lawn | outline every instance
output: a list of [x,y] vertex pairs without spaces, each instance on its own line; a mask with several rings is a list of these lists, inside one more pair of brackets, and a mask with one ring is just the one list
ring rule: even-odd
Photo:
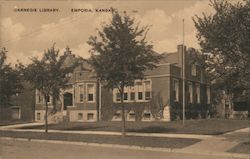
[[109,144],[130,145],[146,147],[152,147],[169,148],[173,149],[174,148],[182,148],[196,143],[200,141],[199,139],[188,139],[172,138],[148,137],[128,136],[124,137],[120,136],[104,135],[90,135],[74,134],[52,133],[47,134],[38,132],[18,132],[4,131],[0,131],[0,136],[5,137],[23,138],[32,139],[56,140],[65,141],[70,141],[83,142],[92,143]]
[[242,143],[241,143],[228,151],[228,152],[239,153],[250,154],[250,142],[244,142]]
[[17,120],[15,121],[0,121],[0,126],[4,126],[11,125],[19,124],[30,123],[30,121],[21,121]]
[[[126,131],[131,132],[135,132],[156,133],[166,133],[189,134],[194,134],[213,135],[217,135],[221,134],[242,128],[249,127],[249,120],[217,119],[202,119],[198,120],[187,120],[183,126],[182,121],[162,122],[126,122]],[[104,131],[114,131],[116,132],[121,131],[121,122],[106,122],[102,121],[100,122],[89,123],[83,122],[66,122],[54,125],[50,125],[48,129],[61,130],[73,130]],[[43,129],[43,126],[35,126],[31,127],[26,127],[22,129]]]

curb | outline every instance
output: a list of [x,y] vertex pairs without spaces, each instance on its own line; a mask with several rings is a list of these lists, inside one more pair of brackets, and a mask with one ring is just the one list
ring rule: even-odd
[[234,159],[249,159],[250,157],[250,155],[246,154],[235,153],[221,152],[196,152],[186,151],[182,149],[161,148],[152,147],[134,146],[136,145],[129,146],[127,145],[111,144],[94,143],[80,142],[69,141],[53,140],[48,140],[36,139],[22,138],[4,137],[0,137],[0,140],[5,140],[22,141],[26,141],[43,143],[62,144],[74,145],[83,146],[93,146],[98,147],[113,148],[128,149],[133,150],[156,151],[160,152],[177,153],[187,154],[200,155],[204,155],[222,157],[226,157]]

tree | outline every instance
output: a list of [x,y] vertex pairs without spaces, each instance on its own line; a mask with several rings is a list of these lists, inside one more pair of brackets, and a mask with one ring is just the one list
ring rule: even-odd
[[18,70],[17,69],[13,69],[10,64],[6,64],[7,55],[6,57],[7,50],[4,47],[0,52],[0,105],[1,107],[10,105],[10,100],[11,96],[17,94],[15,93],[20,93],[21,89],[22,91],[22,86],[21,81]]
[[249,12],[250,8],[250,1],[248,0],[234,4],[232,4],[225,0],[211,0],[211,6],[215,9],[215,13],[211,15],[195,16],[193,19],[196,28],[198,32],[197,36],[201,47],[202,51],[210,54],[207,59],[207,63],[210,73],[220,86],[219,87],[235,94],[240,94],[244,90],[250,90],[250,40],[249,36],[250,30],[249,26],[250,24],[250,16]]
[[64,52],[64,54],[60,56],[59,54],[59,50],[55,49],[54,45],[44,53],[42,58],[40,61],[38,58],[34,57],[30,60],[33,62],[25,67],[22,67],[24,78],[31,83],[36,90],[40,91],[42,95],[45,100],[45,132],[48,133],[48,99],[51,95],[53,99],[52,104],[53,102],[53,108],[55,108],[56,102],[59,98],[60,94],[60,90],[66,87],[67,83],[68,83],[69,77],[67,74],[73,72],[74,68],[78,65],[78,60],[69,61],[72,63],[67,63],[67,59],[72,55],[71,52],[69,52],[69,48],[67,48],[68,51]]
[[153,51],[153,46],[146,41],[146,37],[149,27],[147,26],[140,28],[139,29],[139,25],[135,25],[134,19],[130,17],[124,11],[123,15],[120,15],[117,10],[112,9],[112,19],[110,24],[104,24],[101,31],[98,31],[98,36],[90,36],[88,43],[92,48],[90,51],[91,54],[90,63],[94,68],[98,78],[103,82],[106,87],[110,89],[117,88],[119,91],[121,97],[122,115],[122,133],[125,137],[125,109],[123,103],[124,87],[133,85],[135,79],[143,79],[145,70],[155,68],[161,56]]

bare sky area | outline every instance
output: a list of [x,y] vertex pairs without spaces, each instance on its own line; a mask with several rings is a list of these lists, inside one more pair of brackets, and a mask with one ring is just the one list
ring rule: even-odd
[[[176,50],[176,45],[182,44],[182,19],[185,18],[185,44],[189,47],[199,48],[195,35],[196,33],[192,18],[195,14],[200,15],[203,13],[210,14],[214,11],[209,5],[209,0],[139,0],[134,1],[130,0],[118,1],[120,0],[106,1],[57,1],[0,1],[0,18],[1,22],[0,29],[0,43],[1,47],[6,47],[8,51],[7,55],[9,62],[15,63],[17,59],[24,63],[28,63],[31,56],[41,56],[44,50],[52,46],[55,41],[57,47],[62,53],[68,45],[74,53],[88,59],[90,55],[88,51],[90,48],[86,42],[90,35],[96,34],[96,28],[100,28],[100,24],[109,20],[111,16],[111,12],[96,12],[95,9],[108,9],[111,7],[118,9],[120,11],[125,11],[139,22],[141,26],[148,25],[152,25],[148,35],[148,41],[152,42],[154,46],[154,50],[158,52],[172,52]],[[38,12],[29,12],[17,11],[18,9],[36,8]],[[94,12],[72,12],[71,9],[90,9]],[[39,9],[59,9],[59,11],[53,12],[40,12]]]

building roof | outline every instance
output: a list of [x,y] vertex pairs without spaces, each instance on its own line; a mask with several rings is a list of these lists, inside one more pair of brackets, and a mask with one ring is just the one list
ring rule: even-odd
[[163,57],[160,61],[160,64],[165,63],[169,63],[173,64],[174,63],[178,63],[179,61],[179,57],[177,52],[172,52],[174,53],[163,53],[162,56]]

